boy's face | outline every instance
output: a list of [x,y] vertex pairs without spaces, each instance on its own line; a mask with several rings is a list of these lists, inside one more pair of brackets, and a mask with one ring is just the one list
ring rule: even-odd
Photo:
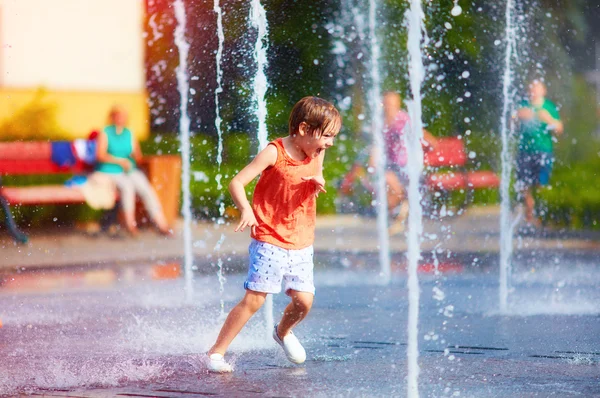
[[301,148],[307,157],[314,158],[318,157],[323,151],[329,148],[334,145],[334,140],[337,134],[330,133],[328,132],[324,133],[319,137],[312,136],[308,127],[307,123],[301,123],[300,128],[300,135],[302,138],[301,144],[302,142]]
[[534,81],[529,87],[529,92],[530,100],[532,101],[536,101],[544,98],[546,94],[546,88],[544,84],[538,81]]

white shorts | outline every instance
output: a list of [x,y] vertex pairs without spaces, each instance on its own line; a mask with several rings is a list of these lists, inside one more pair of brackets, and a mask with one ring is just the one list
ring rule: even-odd
[[249,269],[247,278],[243,288],[254,291],[274,294],[281,292],[281,283],[283,279],[285,285],[284,289],[286,293],[290,290],[315,294],[315,289],[313,279],[313,246],[298,250],[290,250],[281,248],[271,244],[252,239],[249,248]]

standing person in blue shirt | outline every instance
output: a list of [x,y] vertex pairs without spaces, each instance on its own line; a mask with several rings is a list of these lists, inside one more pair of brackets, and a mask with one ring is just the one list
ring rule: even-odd
[[103,173],[114,182],[120,194],[121,205],[124,215],[127,230],[134,236],[138,233],[135,217],[135,198],[138,194],[151,218],[161,233],[167,235],[171,235],[162,207],[154,190],[143,172],[137,168],[137,163],[141,160],[142,154],[138,141],[127,127],[127,112],[121,106],[116,106],[111,109],[109,116],[109,123],[97,137],[97,158],[98,164],[95,171]]
[[517,190],[525,205],[525,220],[532,225],[538,225],[539,221],[534,216],[535,201],[533,195],[533,190],[539,186],[548,185],[554,159],[553,152],[553,143],[555,137],[563,133],[564,126],[560,119],[559,112],[555,104],[546,98],[547,90],[545,84],[538,80],[534,80],[529,87],[529,99],[522,102],[521,107],[516,114],[520,122],[520,137],[517,161]]

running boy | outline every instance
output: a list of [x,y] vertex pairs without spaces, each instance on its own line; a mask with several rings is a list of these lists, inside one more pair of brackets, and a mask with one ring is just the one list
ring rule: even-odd
[[525,204],[525,220],[534,226],[539,225],[539,220],[534,217],[535,202],[533,192],[538,186],[548,185],[554,159],[553,152],[553,135],[558,136],[563,133],[564,126],[560,118],[559,112],[555,104],[546,98],[547,88],[540,80],[534,80],[529,87],[529,101],[523,101],[517,115],[521,122],[520,127],[520,139],[517,160],[517,189]]
[[[223,357],[230,344],[253,314],[262,306],[267,295],[281,292],[282,279],[285,285],[285,292],[291,299],[280,322],[274,327],[273,338],[280,345],[291,362],[299,364],[305,362],[306,352],[291,330],[308,314],[312,306],[315,289],[313,283],[313,246],[316,217],[316,196],[324,191],[325,182],[322,173],[325,150],[333,145],[334,139],[341,127],[341,116],[331,103],[316,97],[304,97],[293,107],[289,120],[289,135],[272,142],[256,156],[254,160],[238,173],[229,184],[229,189],[236,206],[241,212],[241,219],[235,231],[242,231],[249,226],[252,239],[249,248],[249,270],[244,286],[246,290],[245,296],[230,312],[213,347],[209,351],[209,371],[214,372],[232,372],[232,367]],[[244,187],[259,175],[259,180],[254,191],[252,206],[248,201]]]

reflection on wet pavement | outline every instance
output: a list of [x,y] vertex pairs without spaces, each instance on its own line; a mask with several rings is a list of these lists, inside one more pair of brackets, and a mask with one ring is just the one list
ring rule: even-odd
[[[308,351],[308,361],[302,366],[291,365],[265,333],[261,316],[254,317],[231,347],[230,358],[236,371],[229,375],[208,375],[203,357],[221,326],[219,286],[215,275],[198,275],[195,281],[195,295],[192,302],[186,304],[178,264],[23,272],[3,276],[0,291],[0,317],[5,325],[0,331],[0,394],[15,395],[101,397],[110,396],[155,397],[232,396],[405,396],[407,295],[403,255],[394,255],[395,272],[391,285],[382,286],[375,270],[377,261],[369,255],[322,252],[317,254],[317,292],[313,311],[296,332]],[[420,354],[420,389],[423,396],[503,397],[510,396],[593,396],[599,394],[600,342],[600,270],[593,255],[544,252],[519,254],[514,272],[509,314],[497,312],[497,259],[479,254],[444,256],[425,255],[421,265]],[[228,309],[242,296],[243,273],[229,273],[223,298]],[[275,297],[276,314],[280,314],[287,302],[283,295]],[[243,262],[242,256],[231,261]]]

